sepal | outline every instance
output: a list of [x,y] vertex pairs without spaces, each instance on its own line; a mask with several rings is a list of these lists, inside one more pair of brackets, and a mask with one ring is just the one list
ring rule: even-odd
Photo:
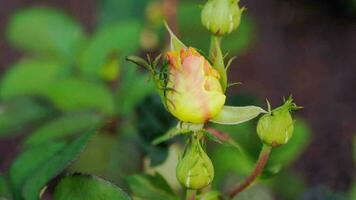
[[241,107],[229,106],[224,106],[218,115],[211,119],[210,121],[214,123],[229,125],[234,125],[242,123],[253,119],[259,115],[263,113],[267,113],[268,112],[259,107],[255,106],[245,106]]

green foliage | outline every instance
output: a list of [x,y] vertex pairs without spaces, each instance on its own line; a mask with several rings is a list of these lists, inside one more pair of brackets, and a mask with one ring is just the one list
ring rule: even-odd
[[0,103],[0,136],[7,136],[12,133],[20,130],[26,127],[37,123],[46,117],[51,113],[49,109],[45,106],[31,99],[25,98],[18,99],[11,101],[5,101]]
[[144,99],[142,103],[137,106],[137,114],[139,118],[140,123],[137,125],[141,140],[141,143],[144,147],[145,152],[150,156],[151,166],[155,166],[163,163],[168,155],[168,144],[152,145],[153,141],[168,130],[170,128],[177,123],[173,116],[168,112],[167,112],[162,104],[161,100],[157,95],[152,95]]
[[87,175],[75,174],[68,176],[64,177],[55,188],[54,196],[54,200],[77,200],[81,199],[86,200],[130,200],[131,198],[123,191],[118,187],[98,177],[91,175]]
[[89,131],[67,145],[64,143],[49,143],[46,145],[37,146],[27,150],[16,159],[10,169],[10,176],[15,189],[14,192],[16,199],[37,200],[42,188],[53,178],[65,169],[65,168],[83,149],[94,131]]
[[91,112],[76,112],[74,113],[67,113],[46,123],[31,133],[31,135],[26,138],[24,142],[25,146],[31,146],[46,142],[55,140],[75,134],[81,133],[90,128],[94,128],[102,124],[103,120],[101,116]]
[[49,97],[56,107],[66,111],[70,111],[82,109],[92,109],[107,114],[113,114],[115,113],[113,96],[110,91],[105,85],[76,78],[71,78],[57,82],[50,92]]
[[[18,156],[11,166],[10,171],[10,175],[11,181],[14,191],[15,199],[22,199],[22,189],[26,181],[30,180],[34,172],[39,168],[47,163],[49,159],[65,147],[65,143],[50,143],[50,144],[38,146],[27,150]],[[38,192],[36,195],[38,196]]]
[[127,115],[132,112],[139,102],[143,101],[145,97],[152,93],[155,89],[153,82],[149,80],[149,76],[146,74],[140,74],[135,66],[129,65],[120,85],[116,93],[116,97],[117,101],[116,101],[118,113],[122,115]]
[[58,10],[52,8],[42,7],[33,7],[31,8],[25,9],[18,12],[11,18],[7,31],[7,36],[10,43],[17,48],[28,52],[63,59],[74,60],[75,56],[85,37],[84,33],[80,25],[70,17]]
[[135,197],[141,198],[147,200],[177,200],[179,199],[174,193],[168,184],[160,174],[156,173],[155,175],[149,175],[145,174],[141,175],[134,175],[127,178],[127,182],[129,186],[130,189]]
[[51,88],[55,82],[59,77],[64,68],[59,63],[49,60],[44,59],[40,59],[26,58],[28,59],[23,59],[18,62],[13,66],[6,73],[1,82],[0,88],[0,95],[1,99],[8,99],[16,97],[28,95],[30,96],[39,95],[46,96],[50,92]]
[[82,53],[79,61],[80,69],[85,76],[92,78],[96,78],[100,73],[105,65],[111,57],[115,56],[121,59],[120,61],[128,55],[133,53],[138,50],[139,46],[139,39],[142,25],[137,21],[126,21],[122,22],[103,27],[96,31],[92,37],[88,44]]
[[[117,138],[115,135],[104,133],[106,132],[101,132],[95,135],[92,139],[87,145],[84,151],[79,155],[78,159],[74,162],[70,168],[70,171],[86,173],[91,174],[95,174],[104,178],[111,180],[113,177],[108,176],[108,172],[110,163],[113,155],[115,155],[113,151],[118,144]],[[119,165],[121,163],[116,163]]]

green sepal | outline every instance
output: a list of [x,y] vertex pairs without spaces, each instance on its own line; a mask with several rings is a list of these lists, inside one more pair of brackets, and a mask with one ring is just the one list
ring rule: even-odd
[[245,106],[241,107],[233,106],[224,106],[218,115],[211,119],[210,121],[214,123],[229,125],[234,125],[242,123],[250,120],[256,117],[260,114],[268,112],[259,107],[255,106]]
[[205,135],[211,140],[218,143],[230,146],[236,148],[238,151],[243,152],[243,149],[240,144],[239,144],[232,138],[229,135],[215,129],[211,128],[207,128],[207,130],[204,130]]
[[164,21],[164,24],[166,28],[170,35],[170,45],[171,51],[180,51],[181,49],[185,49],[186,47],[183,42],[181,42],[169,27],[166,21]]
[[193,132],[198,132],[203,130],[203,128],[204,124],[196,124],[184,122],[178,122],[177,126],[170,129],[163,135],[155,139],[152,143],[153,145],[157,145],[170,139],[178,135]]
[[211,41],[210,54],[210,58],[213,62],[213,67],[219,72],[220,76],[220,80],[219,80],[223,90],[225,93],[227,86],[227,73],[224,62],[224,56],[223,56],[220,43],[221,43],[221,38],[214,36],[212,36]]

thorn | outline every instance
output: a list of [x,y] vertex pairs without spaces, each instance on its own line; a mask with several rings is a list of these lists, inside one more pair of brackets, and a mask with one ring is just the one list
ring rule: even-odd
[[232,56],[234,57],[230,58],[226,66],[226,72],[228,70],[232,63],[236,58],[236,56]]
[[271,113],[271,107],[270,103],[266,97],[266,101],[268,108],[268,112]]
[[230,83],[226,86],[229,87],[237,85],[241,85],[243,83],[239,82],[233,82],[235,83]]

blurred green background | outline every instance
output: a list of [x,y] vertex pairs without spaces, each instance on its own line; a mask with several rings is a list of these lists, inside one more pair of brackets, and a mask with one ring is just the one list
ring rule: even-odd
[[[63,175],[75,172],[89,173],[102,177],[119,186],[125,191],[143,199],[176,199],[173,193],[182,194],[181,188],[175,178],[175,165],[183,143],[180,137],[157,146],[151,145],[152,140],[163,134],[177,122],[165,111],[146,73],[123,59],[130,54],[156,56],[167,47],[167,34],[162,24],[165,14],[172,14],[173,18],[167,20],[184,43],[206,51],[209,45],[209,33],[200,24],[200,10],[204,1],[180,0],[90,0],[83,2],[72,0],[6,0],[0,2],[0,199],[21,199],[21,194],[27,199],[35,199],[43,186],[50,182],[42,199],[52,199],[55,186]],[[274,150],[259,183],[235,199],[262,200],[321,200],[356,199],[355,161],[356,151],[355,123],[356,95],[352,90],[356,85],[356,4],[354,0],[303,1],[285,0],[241,0],[240,4],[247,7],[240,28],[223,40],[223,50],[228,53],[227,57],[238,56],[230,69],[229,82],[240,82],[244,84],[229,89],[228,105],[258,105],[266,108],[265,97],[275,106],[279,105],[283,96],[293,95],[296,102],[305,108],[296,113],[296,124],[294,136],[287,145]],[[232,147],[211,142],[208,146],[208,152],[214,164],[216,172],[213,189],[225,191],[251,172],[261,145],[255,132],[256,120],[241,125],[226,127],[211,125],[218,130],[226,132],[242,146],[242,152]],[[83,133],[91,128],[98,128],[97,132],[84,148],[87,139]],[[163,188],[160,175],[152,175],[155,169],[165,178],[173,191]],[[43,174],[44,168],[49,169],[49,173]]]

